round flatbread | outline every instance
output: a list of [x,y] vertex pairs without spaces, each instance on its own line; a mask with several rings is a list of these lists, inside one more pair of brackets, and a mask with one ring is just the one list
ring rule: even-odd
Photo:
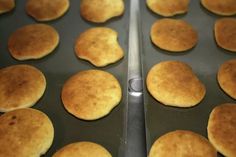
[[1,69],[0,70],[0,112],[5,112],[13,110],[20,108],[24,108],[33,106],[42,96],[46,88],[46,80],[42,72],[36,68],[32,66],[28,65],[14,65]]
[[223,48],[230,51],[235,52],[236,52],[236,19],[232,18],[223,18],[218,20],[217,20],[215,24],[215,38],[218,45]]
[[178,131],[173,131],[166,134],[157,139],[154,144],[153,144],[149,153],[149,157],[191,157],[217,157],[217,152],[213,146],[211,145],[207,139],[200,135],[191,131],[181,130],[176,130]]
[[149,9],[158,14],[162,16],[169,17],[179,14],[182,14],[187,12],[188,10],[189,0],[146,0],[146,3]]
[[164,50],[166,50],[172,52],[179,52],[186,51],[194,47],[197,43],[198,39],[198,35],[197,33],[191,25],[186,22],[182,20],[170,19],[162,19],[157,21],[152,25],[151,30],[151,39],[154,44],[158,47]]
[[91,142],[76,142],[78,143],[74,143],[67,145],[56,152],[52,157],[112,157],[112,155],[102,146],[98,144]]
[[236,155],[236,104],[232,104],[228,103],[227,104],[223,104],[214,108],[210,115],[207,128],[209,141],[213,144],[216,149],[225,156],[230,157],[235,157]]
[[0,0],[0,14],[5,13],[11,11],[14,7],[15,9],[15,1],[13,0]]
[[38,59],[43,57],[51,53],[57,46],[59,42],[59,35],[55,29],[51,26],[44,24],[31,24],[18,29],[11,35],[8,42],[8,46],[10,53],[15,59],[19,60]]
[[46,114],[40,111],[30,108],[25,109],[19,109],[12,111],[6,113],[1,116],[0,117],[0,153],[2,157],[38,157],[46,153],[52,144],[54,136],[54,129],[52,123]]
[[157,100],[165,105],[171,106],[182,107],[191,107],[196,105],[204,98],[206,91],[205,87],[203,84],[197,77],[192,70],[191,67],[186,64],[182,62],[176,61],[163,61],[158,64],[154,65],[148,73],[146,81],[147,87],[148,90],[153,97]]
[[233,98],[236,99],[236,67],[236,59],[231,59],[222,64],[219,69],[217,77],[218,81],[218,82],[220,86],[225,92],[226,93]]
[[78,38],[76,42],[75,47],[76,54],[79,58],[87,60],[97,67],[102,67],[112,63],[114,63],[123,58],[124,54],[122,49],[119,44],[117,40],[118,36],[117,32],[109,28],[102,27],[98,27],[96,28],[92,28],[87,30],[81,34]]
[[48,21],[57,19],[65,14],[65,13],[68,9],[70,4],[69,1],[70,0],[27,0],[26,7],[26,12],[36,20],[39,21]]
[[208,10],[216,14],[226,16],[235,15],[236,13],[236,1],[234,0],[201,0],[201,4]]
[[114,76],[107,72],[99,70],[89,70],[85,71],[82,71],[74,75],[69,79],[65,83],[62,90],[62,99],[64,106],[68,111],[70,113],[81,119],[88,120],[93,120],[101,118],[110,113],[113,108],[118,105],[122,97],[122,93],[120,85],[118,81]]
[[123,0],[85,0],[81,0],[80,5],[80,13],[82,17],[89,21],[97,23],[101,23],[105,22],[110,19],[114,17],[116,17],[122,15],[124,12],[125,7],[124,4]]

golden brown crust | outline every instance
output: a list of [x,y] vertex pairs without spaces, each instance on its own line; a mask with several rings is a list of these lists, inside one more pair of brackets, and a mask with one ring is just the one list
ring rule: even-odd
[[87,30],[80,35],[77,40],[75,45],[75,49],[77,57],[90,61],[93,64],[98,67],[102,67],[112,63],[116,62],[122,58],[123,58],[124,54],[122,49],[119,44],[117,40],[118,35],[117,32],[109,28],[103,27],[99,27],[95,28],[92,28]]
[[97,23],[101,23],[105,22],[110,19],[114,17],[122,15],[124,12],[125,7],[124,4],[123,0],[81,0],[80,5],[80,13],[82,17],[89,21]]
[[223,18],[218,20],[217,20],[215,24],[215,38],[218,45],[223,48],[230,51],[235,52],[236,52],[236,19],[232,18]]
[[197,32],[195,31],[191,25],[186,22],[182,20],[170,19],[162,19],[157,21],[152,25],[151,32],[151,39],[154,44],[160,48],[168,51],[175,52],[179,52],[186,51],[192,48],[197,44],[198,38]]
[[26,7],[26,12],[31,16],[38,21],[48,21],[57,19],[65,14],[65,13],[68,9],[70,4],[69,1],[70,0],[27,0]]
[[235,157],[236,155],[236,104],[226,103],[228,104],[223,104],[218,106],[213,109],[211,113],[209,118],[207,130],[208,132],[208,137],[210,141],[219,152],[228,157]]
[[32,25],[27,25],[15,31],[10,37],[8,42],[8,46],[10,53],[15,59],[19,60],[38,59],[43,57],[51,53],[57,46],[59,42],[59,35],[55,29],[51,26],[44,24],[30,24]]
[[15,1],[13,0],[0,0],[0,14],[11,11],[14,7],[15,9]]
[[28,65],[14,65],[1,69],[0,70],[0,112],[5,112],[13,110],[20,108],[24,108],[33,106],[42,96],[45,90],[46,86],[46,80],[42,72],[40,71],[36,68],[32,66]]
[[91,142],[76,142],[78,143],[73,143],[65,146],[56,152],[53,156],[54,157],[112,157],[112,155],[102,146],[98,144]]
[[113,108],[118,105],[121,99],[122,95],[121,89],[120,85],[118,81],[114,76],[107,72],[99,70],[86,70],[88,71],[83,71],[76,74],[67,80],[63,87],[62,91],[62,95],[61,95],[64,106],[66,110],[77,117],[81,119],[88,120],[93,120],[101,118],[110,113]]
[[176,130],[178,131],[173,131],[166,134],[157,139],[151,148],[149,155],[149,157],[207,157],[217,157],[217,153],[213,146],[211,145],[207,139],[200,135],[191,131],[181,130]]
[[193,72],[190,66],[182,62],[176,61],[164,61],[160,63],[153,66],[149,72],[146,80],[147,88],[151,95],[157,100],[165,105],[171,106],[182,107],[189,107],[197,105],[200,101],[204,98],[206,91],[205,87]]
[[234,15],[236,14],[236,1],[234,0],[201,0],[201,4],[208,10],[216,14],[221,15],[227,16]]
[[230,96],[235,99],[236,99],[236,67],[236,59],[231,59],[222,64],[219,69],[217,77],[218,81],[219,84],[222,89]]
[[33,157],[38,157],[43,154],[45,154],[51,145],[54,137],[54,131],[52,123],[48,117],[43,112],[30,108],[25,109],[20,109],[8,112],[0,116],[0,157],[24,157],[28,156]]
[[146,0],[146,3],[149,9],[158,14],[167,17],[174,16],[174,15],[186,13],[188,10],[189,0]]

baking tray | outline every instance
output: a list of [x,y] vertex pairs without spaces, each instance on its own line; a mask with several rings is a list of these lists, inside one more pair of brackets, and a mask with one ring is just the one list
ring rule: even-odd
[[[217,105],[228,102],[236,102],[225,94],[220,88],[217,82],[216,76],[219,66],[226,60],[234,58],[235,54],[218,47],[215,42],[213,29],[215,20],[221,17],[211,13],[202,7],[199,0],[191,0],[188,13],[183,15],[175,16],[174,19],[183,19],[192,25],[198,32],[199,40],[197,45],[189,51],[181,53],[175,54],[162,50],[153,45],[150,38],[150,29],[153,23],[157,20],[162,18],[164,18],[155,14],[146,7],[145,0],[141,0],[142,42],[142,62],[144,81],[144,96],[145,114],[147,149],[147,154],[150,150],[150,148],[154,141],[162,135],[170,131],[181,129],[191,130],[204,136],[207,137],[207,124],[209,115],[212,109]],[[205,97],[201,103],[195,107],[184,109],[165,106],[155,100],[148,92],[146,88],[146,77],[148,72],[153,65],[166,60],[177,60],[185,62],[191,66],[198,77],[205,84],[207,92]]]
[[[16,30],[16,29],[28,24],[38,23],[35,20],[27,15],[24,9],[26,0],[16,1],[16,8],[12,12],[0,15],[0,50],[1,54],[0,59],[0,68],[16,64],[30,64],[40,69],[45,74],[47,82],[47,86],[44,95],[33,108],[39,109],[48,115],[52,121],[55,129],[55,137],[52,146],[45,156],[46,157],[51,157],[54,152],[67,144],[78,141],[90,141],[98,143],[102,145],[115,157],[123,157],[125,149],[126,130],[127,120],[126,116],[127,112],[127,82],[128,60],[128,37],[129,11],[130,5],[129,1],[125,1],[126,5],[125,13],[123,16],[110,20],[104,24],[93,24],[82,19],[79,12],[80,0],[70,0],[70,7],[67,13],[62,17],[60,19],[45,23],[54,26],[60,35],[60,44],[53,53],[43,59],[26,61],[18,61],[12,58],[8,52],[7,43],[10,34]],[[84,121],[77,118],[68,113],[64,108],[60,97],[62,86],[67,79],[74,74],[80,71],[90,69],[98,69],[86,61],[81,60],[76,57],[74,53],[74,44],[78,35],[85,30],[95,26],[106,26],[115,29],[119,34],[119,42],[125,53],[125,57],[119,62],[100,69],[112,73],[119,81],[122,87],[123,95],[122,100],[118,106],[107,116],[101,119],[94,121]]]

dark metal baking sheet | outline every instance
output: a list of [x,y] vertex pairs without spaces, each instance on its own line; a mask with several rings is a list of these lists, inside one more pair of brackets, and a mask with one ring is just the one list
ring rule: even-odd
[[[16,7],[14,11],[1,15],[0,16],[0,68],[16,64],[30,64],[40,69],[45,74],[47,81],[47,87],[43,97],[37,103],[33,108],[39,109],[47,114],[53,122],[55,130],[55,137],[52,146],[45,156],[50,157],[58,149],[67,144],[78,141],[90,141],[98,143],[102,145],[109,150],[114,157],[124,157],[126,129],[127,86],[128,50],[128,41],[129,1],[125,1],[126,5],[126,10],[124,15],[108,21],[104,24],[94,24],[86,21],[81,18],[79,12],[79,0],[70,0],[70,7],[68,12],[62,17],[60,19],[45,23],[52,25],[57,29],[60,35],[60,44],[53,53],[40,60],[18,61],[12,58],[8,52],[7,46],[7,42],[10,34],[20,27],[29,24],[37,23],[35,20],[27,15],[24,9],[26,0],[16,0]],[[119,62],[100,69],[112,73],[119,81],[122,87],[123,95],[122,101],[120,103],[109,115],[101,119],[92,122],[80,120],[68,113],[63,107],[60,96],[62,87],[65,81],[72,75],[82,70],[93,69],[98,69],[86,61],[84,61],[77,59],[74,53],[74,44],[78,35],[85,30],[95,26],[106,26],[115,29],[119,34],[119,42],[125,53],[125,57]]]
[[[217,105],[228,102],[236,102],[225,94],[220,88],[216,80],[216,76],[219,66],[225,61],[235,57],[235,54],[218,47],[215,42],[213,29],[215,20],[221,17],[211,13],[201,6],[200,1],[196,0],[191,0],[188,13],[183,15],[175,16],[174,19],[181,19],[185,20],[193,26],[198,32],[199,40],[197,46],[190,51],[177,54],[167,52],[156,47],[151,43],[150,36],[150,29],[152,24],[157,20],[162,18],[164,18],[155,14],[148,9],[145,4],[145,0],[141,0],[141,12],[143,49],[142,56],[143,65],[144,87],[145,85],[144,92],[145,118],[146,128],[147,152],[149,152],[151,146],[156,139],[167,132],[179,129],[191,130],[204,136],[207,137],[207,124],[209,115],[212,109]],[[167,107],[156,101],[147,91],[145,81],[148,72],[153,65],[166,60],[177,60],[185,62],[191,66],[196,74],[205,85],[207,92],[205,97],[201,103],[195,107],[184,109],[172,107]]]

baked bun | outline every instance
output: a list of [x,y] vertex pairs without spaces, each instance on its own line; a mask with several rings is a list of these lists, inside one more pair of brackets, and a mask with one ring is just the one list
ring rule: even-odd
[[52,157],[112,157],[112,155],[102,146],[98,144],[91,142],[76,142],[78,143],[73,143],[65,146],[56,152]]
[[198,39],[198,35],[196,31],[191,25],[186,22],[182,20],[170,19],[165,18],[157,21],[152,25],[151,30],[151,39],[154,44],[158,47],[164,50],[166,50],[172,52],[179,52],[186,51],[194,47],[197,43]]
[[124,4],[123,0],[81,0],[80,5],[80,13],[83,18],[91,22],[98,23],[103,23],[110,19],[114,17],[121,16],[124,12],[125,7]]
[[26,4],[26,8],[25,8],[27,13],[36,20],[39,21],[49,21],[57,19],[65,14],[65,13],[68,9],[70,4],[69,0],[27,0]]
[[204,98],[206,91],[205,87],[203,84],[197,77],[192,70],[190,66],[182,62],[178,61],[163,61],[158,64],[154,65],[148,73],[146,81],[147,87],[148,90],[153,97],[157,100],[165,105],[169,106],[182,107],[191,107],[196,105]]
[[99,27],[95,28],[92,28],[87,30],[80,35],[77,40],[75,46],[76,56],[82,59],[87,60],[97,67],[103,67],[109,64],[114,63],[120,60],[124,55],[124,53],[117,40],[118,36],[117,32],[109,28],[103,27]]
[[44,24],[31,24],[22,27],[18,29],[13,33],[11,35],[8,42],[8,46],[10,53],[15,59],[20,60],[39,59],[51,53],[57,46],[59,42],[59,35],[55,29],[51,26]]
[[54,136],[54,130],[53,125],[51,121],[46,114],[38,110],[33,109],[29,108],[19,109],[12,111],[6,113],[0,116],[0,157],[38,157],[45,154],[52,144]]
[[179,14],[182,14],[187,12],[188,10],[189,0],[146,0],[146,3],[149,9],[158,14],[162,16],[169,17]]
[[65,108],[68,112],[81,119],[88,120],[95,120],[103,117],[109,114],[114,107],[118,105],[122,97],[122,93],[120,85],[117,79],[111,74],[107,72],[99,70],[85,70],[87,71],[82,71],[74,75],[67,80],[63,87],[61,96]]
[[46,88],[46,80],[44,75],[41,71],[34,67],[29,65],[14,65],[4,68],[0,69],[0,112],[6,112],[17,109],[22,108],[30,107],[34,105],[43,95]]
[[149,157],[217,157],[217,152],[213,146],[211,145],[207,139],[200,135],[191,131],[183,130],[177,130],[168,133],[158,138],[152,146],[149,155]]
[[228,104],[223,104],[218,106],[213,109],[210,115],[207,128],[209,141],[213,144],[216,149],[225,156],[230,157],[235,157],[236,155],[236,104],[226,103]]

